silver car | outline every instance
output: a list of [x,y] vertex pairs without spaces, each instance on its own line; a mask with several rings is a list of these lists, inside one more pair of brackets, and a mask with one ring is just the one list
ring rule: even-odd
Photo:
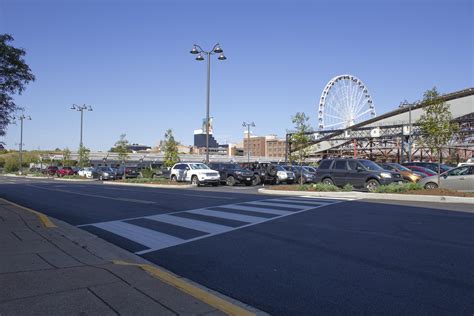
[[454,168],[441,174],[439,178],[439,184],[438,181],[438,177],[437,175],[424,178],[418,182],[426,189],[443,188],[450,189],[458,191],[467,192],[474,192],[474,165],[466,165],[460,167]]

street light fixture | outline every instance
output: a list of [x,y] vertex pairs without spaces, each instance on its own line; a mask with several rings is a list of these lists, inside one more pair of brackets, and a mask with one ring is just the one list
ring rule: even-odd
[[22,165],[23,159],[22,155],[23,149],[23,124],[24,120],[31,120],[31,118],[28,114],[28,116],[26,116],[23,114],[20,115],[20,116],[15,119],[21,120],[20,121],[20,135],[19,154],[19,161],[20,165],[19,168],[19,173],[22,174]]
[[210,83],[211,65],[210,63],[211,59],[211,55],[219,54],[217,59],[222,61],[227,59],[223,53],[223,49],[220,46],[218,42],[210,51],[206,51],[202,49],[198,44],[194,44],[192,49],[190,53],[197,56],[195,59],[198,61],[204,61],[206,58],[203,56],[207,56],[207,86],[206,109],[206,163],[209,163],[209,138],[210,106]]
[[248,164],[250,164],[250,127],[254,127],[256,126],[254,122],[249,122],[251,123],[245,122],[243,122],[242,126],[245,127],[247,127],[247,148],[248,154],[247,152],[248,160]]
[[84,104],[83,105],[79,105],[73,104],[70,109],[73,110],[75,110],[81,113],[80,135],[80,147],[78,148],[82,148],[83,146],[83,112],[86,111],[93,111],[92,107],[90,105],[88,106]]

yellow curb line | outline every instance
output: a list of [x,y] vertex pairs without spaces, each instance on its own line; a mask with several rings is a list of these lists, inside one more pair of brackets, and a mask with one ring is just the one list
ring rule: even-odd
[[43,226],[47,228],[56,228],[57,226],[44,214],[34,210],[28,208],[17,204],[6,199],[2,198],[0,198],[0,200],[15,206],[31,213],[35,214],[39,219]]
[[113,263],[119,265],[137,266],[159,279],[168,284],[173,286],[190,295],[225,313],[229,315],[255,316],[256,314],[229,302],[207,291],[197,287],[163,270],[148,264],[140,264],[130,263],[118,260],[114,260]]

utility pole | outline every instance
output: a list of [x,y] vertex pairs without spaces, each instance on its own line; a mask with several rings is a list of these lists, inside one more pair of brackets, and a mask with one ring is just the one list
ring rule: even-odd
[[22,174],[23,168],[23,126],[24,120],[31,120],[31,118],[30,116],[26,116],[23,114],[21,114],[18,118],[19,121],[20,119],[20,135],[19,154],[19,165],[20,163],[19,170],[19,174]]
[[84,110],[91,111],[93,111],[92,107],[84,104],[83,105],[79,105],[73,104],[71,108],[69,109],[79,111],[81,116],[80,123],[80,144],[79,148],[82,148],[83,144],[83,114]]
[[256,126],[254,122],[249,122],[251,123],[245,122],[243,122],[242,126],[245,127],[247,127],[247,150],[248,164],[250,164],[250,128]]

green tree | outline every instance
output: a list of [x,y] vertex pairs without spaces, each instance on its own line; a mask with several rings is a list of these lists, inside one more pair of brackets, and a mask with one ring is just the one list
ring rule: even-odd
[[167,167],[172,167],[175,163],[179,162],[178,148],[177,147],[178,143],[175,140],[173,134],[172,129],[168,129],[165,133],[164,138],[165,136],[165,140],[164,161],[164,166]]
[[35,80],[30,68],[25,62],[23,58],[26,54],[25,50],[11,46],[9,43],[13,41],[13,37],[8,34],[0,34],[0,136],[5,135],[7,126],[11,123],[14,113],[21,108],[14,102],[13,95],[17,94],[21,95],[28,83]]
[[118,157],[120,161],[125,162],[129,155],[127,155],[131,152],[128,147],[129,146],[129,142],[126,138],[126,134],[121,134],[119,140],[115,143],[113,148],[110,151],[118,153]]
[[19,159],[19,155],[16,153],[14,154],[9,156],[5,158],[5,161],[4,168],[6,172],[15,172],[19,171],[20,167]]
[[[290,162],[297,161],[301,167],[310,154],[310,146],[314,136],[310,133],[314,132],[312,128],[309,124],[309,116],[302,112],[297,112],[292,118],[292,122],[294,125],[294,133],[290,136],[290,141],[292,145],[293,154],[290,153]],[[301,175],[300,181],[302,184],[303,178]]]
[[71,160],[71,152],[67,146],[63,151],[63,164],[64,166],[71,165],[72,161]]
[[84,167],[85,165],[89,163],[89,156],[90,150],[81,144],[78,151],[78,162],[80,167]]
[[[416,123],[420,126],[420,129],[422,134],[421,143],[437,154],[441,157],[441,153],[442,147],[446,145],[452,139],[453,135],[457,132],[459,127],[457,123],[453,122],[453,118],[450,110],[450,106],[441,98],[435,86],[434,88],[425,92],[422,102],[426,105],[423,109],[423,113]],[[439,174],[441,170],[440,166],[441,162],[439,158],[438,165],[438,184],[439,182]]]

